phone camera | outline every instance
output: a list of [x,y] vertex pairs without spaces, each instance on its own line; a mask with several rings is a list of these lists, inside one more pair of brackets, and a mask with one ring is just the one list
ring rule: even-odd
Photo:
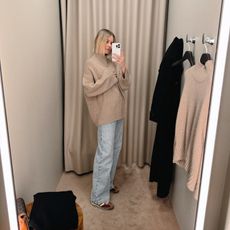
[[116,48],[120,48],[120,44],[118,44],[117,43]]

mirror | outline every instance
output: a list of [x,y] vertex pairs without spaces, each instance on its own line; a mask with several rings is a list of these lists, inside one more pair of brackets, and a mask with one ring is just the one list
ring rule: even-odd
[[[63,135],[63,101],[62,56],[61,38],[56,35],[60,33],[59,10],[59,3],[31,2],[24,0],[22,4],[4,1],[0,2],[0,16],[1,40],[0,44],[4,82],[4,86],[6,94],[6,105],[12,154],[16,193],[17,197],[22,195],[26,202],[31,202],[32,196],[38,191],[55,189],[63,172],[63,158],[62,154],[64,146]],[[201,41],[203,33],[217,39],[221,2],[211,1],[205,1],[201,3],[197,1],[190,2],[181,0],[177,0],[169,3],[166,43],[167,48],[175,36],[184,38],[188,34],[197,38],[194,52],[197,63],[204,48]],[[185,219],[178,225],[194,227],[197,204],[189,193],[180,189],[185,183],[186,176],[182,170],[177,169],[172,198],[174,210],[180,220]],[[189,212],[184,219],[183,213],[185,202],[178,202],[179,197],[184,197]],[[211,51],[215,57],[215,45]],[[91,49],[86,45],[87,52]],[[84,27],[88,26],[82,22]],[[143,29],[144,24],[139,27]]]
[[1,61],[0,63],[0,121],[1,125],[0,132],[0,173],[1,187],[0,194],[1,208],[5,211],[1,211],[0,220],[0,224],[1,228],[8,229],[17,229],[18,225],[16,216],[15,197],[14,184],[12,171],[12,167],[10,151],[8,131],[7,124],[6,112],[5,108],[4,93],[2,77],[1,66]]
[[[229,188],[228,171],[227,173],[229,162],[229,142],[228,138],[229,128],[229,119],[228,121],[229,114],[228,91],[229,85],[229,58],[230,51],[229,40],[230,18],[227,8],[230,7],[230,1],[223,1],[220,21],[217,52],[216,60],[213,83],[212,94],[209,115],[209,121],[206,140],[206,145],[202,173],[202,181],[198,206],[196,225],[196,229],[201,229],[205,228],[210,229],[229,229],[229,222],[227,217],[226,206],[229,213],[229,199],[226,199],[223,194],[228,194],[227,197],[229,197]],[[220,178],[227,177],[225,182]],[[218,214],[220,219],[218,223]],[[216,210],[213,212],[213,208]],[[225,208],[220,205],[222,204]]]

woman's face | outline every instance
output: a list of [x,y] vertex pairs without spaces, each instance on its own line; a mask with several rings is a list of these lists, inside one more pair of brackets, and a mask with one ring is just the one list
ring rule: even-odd
[[111,54],[112,50],[113,36],[108,36],[105,44],[104,51],[105,55]]

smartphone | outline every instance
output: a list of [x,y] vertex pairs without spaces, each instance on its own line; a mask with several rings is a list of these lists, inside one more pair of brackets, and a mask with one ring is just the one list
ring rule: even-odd
[[121,55],[121,43],[112,43],[112,61],[116,61],[113,59],[113,54]]

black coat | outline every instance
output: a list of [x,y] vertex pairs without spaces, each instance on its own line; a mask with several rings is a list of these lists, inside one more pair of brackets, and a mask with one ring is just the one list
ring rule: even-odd
[[152,157],[149,181],[155,181],[158,183],[157,190],[157,196],[162,198],[167,196],[169,194],[170,186],[172,180],[173,170],[173,151],[174,137],[176,118],[180,97],[181,80],[181,76],[183,71],[183,65],[182,63],[175,66],[172,66],[173,63],[181,59],[183,54],[183,40],[176,37],[170,45],[165,54],[160,65],[157,81],[154,92],[153,96],[151,109],[150,114],[150,120],[157,122],[157,127],[153,150]]

